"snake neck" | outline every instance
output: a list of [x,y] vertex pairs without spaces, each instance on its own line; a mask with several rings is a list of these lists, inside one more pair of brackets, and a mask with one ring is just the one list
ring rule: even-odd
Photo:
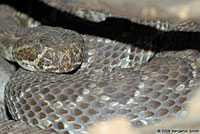
[[30,30],[29,30],[30,28],[19,27],[19,26],[12,25],[11,27],[5,28],[0,27],[0,30],[2,30],[2,33],[0,33],[0,55],[6,59],[10,61],[15,61],[14,54],[13,55],[13,50],[16,46],[16,42],[21,39],[21,37],[25,36],[29,34]]

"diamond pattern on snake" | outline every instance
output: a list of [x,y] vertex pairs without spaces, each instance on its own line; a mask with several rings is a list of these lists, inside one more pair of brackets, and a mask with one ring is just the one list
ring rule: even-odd
[[[127,44],[105,38],[89,35],[81,35],[74,31],[56,27],[42,26],[36,21],[24,14],[17,11],[11,7],[4,5],[0,5],[0,44],[1,56],[8,60],[15,61],[22,67],[11,77],[5,91],[5,97],[8,108],[13,118],[22,122],[25,122],[32,126],[36,126],[52,132],[67,133],[87,133],[87,128],[93,124],[96,120],[104,120],[117,115],[126,115],[132,126],[141,127],[151,124],[158,124],[164,119],[170,117],[176,117],[185,111],[185,105],[190,96],[192,88],[195,84],[198,73],[199,66],[198,61],[200,61],[199,52],[194,50],[186,50],[178,52],[165,52],[156,54],[150,49],[146,50]],[[77,68],[79,69],[74,73],[70,74],[65,73]],[[169,26],[174,25],[169,22]]]

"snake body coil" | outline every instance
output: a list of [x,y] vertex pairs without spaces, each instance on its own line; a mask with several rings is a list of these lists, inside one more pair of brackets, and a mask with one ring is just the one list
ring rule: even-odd
[[[4,5],[0,7],[0,13],[7,11],[7,15],[0,15],[1,18],[14,25],[9,25],[5,28],[4,21],[0,21],[0,49],[6,52],[2,54],[11,59],[22,61],[21,57],[24,57],[23,61],[29,65],[35,66],[29,70],[19,69],[11,79],[6,88],[6,99],[9,110],[14,119],[26,122],[33,126],[37,126],[50,131],[62,133],[86,133],[87,127],[91,125],[98,119],[106,119],[113,116],[120,115],[126,115],[130,121],[132,125],[138,127],[145,126],[151,123],[157,124],[167,117],[177,116],[185,111],[185,105],[190,95],[191,90],[195,85],[200,63],[199,52],[192,50],[187,50],[179,52],[172,52],[169,55],[165,53],[156,55],[150,62],[146,63],[154,54],[151,50],[147,51],[130,45],[107,39],[88,35],[82,35],[82,37],[75,32],[68,32],[60,28],[54,28],[43,26],[35,28],[31,28],[23,27],[14,21],[23,18],[19,13],[12,15],[17,11]],[[35,57],[38,61],[38,56],[46,62],[45,66],[49,65],[49,61],[42,56],[50,56],[53,60],[63,56],[59,56],[59,52],[55,52],[51,55],[47,53],[46,46],[50,46],[50,50],[57,47],[62,52],[64,49],[68,56],[65,58],[69,67],[68,71],[78,66],[82,60],[81,68],[74,74],[45,73],[38,71],[34,64],[39,62],[30,58]],[[29,55],[25,55],[28,50],[23,50],[29,44],[35,41],[38,43],[30,48]],[[53,68],[49,69],[39,65],[40,69],[47,72],[51,71],[58,72]],[[11,58],[14,52],[20,54],[20,58]],[[62,46],[58,47],[57,44],[67,44],[68,51]],[[37,47],[46,49],[39,49],[38,53],[35,51]],[[61,72],[65,71],[60,65],[56,68],[61,68]],[[83,52],[83,42],[82,38],[84,39],[85,47]],[[64,61],[57,61],[52,63],[58,62],[64,64]],[[78,57],[82,57],[83,54],[83,59],[75,59]],[[179,56],[172,57],[175,53]],[[69,56],[74,60],[67,59]],[[19,62],[22,67],[24,63]],[[75,63],[70,66],[68,63]],[[17,44],[13,48],[12,44]],[[78,63],[72,62],[77,60]],[[61,41],[58,37],[62,37]],[[24,18],[28,18],[26,15]]]

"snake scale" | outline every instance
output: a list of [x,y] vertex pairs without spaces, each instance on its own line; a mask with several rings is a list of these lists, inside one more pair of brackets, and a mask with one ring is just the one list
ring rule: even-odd
[[[159,124],[163,119],[176,116],[185,113],[185,105],[189,98],[192,90],[196,85],[199,76],[200,56],[199,52],[195,50],[186,50],[178,52],[173,51],[169,52],[158,53],[153,58],[154,52],[150,50],[145,50],[131,45],[108,39],[89,35],[80,35],[76,32],[56,27],[41,26],[31,18],[6,5],[0,5],[0,41],[1,55],[7,59],[18,62],[18,64],[25,68],[26,70],[20,68],[10,79],[5,91],[6,101],[10,112],[13,118],[27,123],[32,126],[37,126],[52,132],[67,133],[87,133],[87,127],[92,125],[95,121],[100,119],[104,120],[111,117],[119,115],[126,115],[133,126],[140,127],[150,124]],[[182,28],[186,31],[184,26],[169,24],[169,28],[176,29]],[[62,74],[62,72],[69,71],[78,67],[80,68],[73,74]]]

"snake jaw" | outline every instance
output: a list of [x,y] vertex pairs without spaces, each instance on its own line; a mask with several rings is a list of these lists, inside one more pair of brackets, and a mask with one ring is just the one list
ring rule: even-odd
[[[62,73],[69,72],[77,68],[81,65],[82,61],[83,53],[84,42],[82,37],[78,34],[69,30],[65,30],[65,32],[62,37],[63,41],[62,39],[59,44],[52,47],[45,47],[44,52],[38,57],[37,62],[37,66],[39,71],[41,70],[44,72],[51,72]],[[46,46],[45,43],[42,42],[42,46]]]
[[[46,47],[44,47],[42,52],[40,54],[31,54],[32,51],[34,53],[35,49],[33,48],[24,48],[20,50],[17,51],[15,55],[18,55],[14,57],[16,59],[18,64],[24,68],[31,71],[53,72],[60,73],[69,72],[77,68],[82,62],[83,53],[79,51],[81,51],[81,49],[78,49],[73,51],[70,49],[63,52],[64,51],[55,51],[55,49]],[[25,57],[24,53],[29,53],[30,56],[29,57]]]
[[34,28],[28,35],[21,38],[16,42],[13,48],[14,49],[13,56],[15,60],[19,65],[28,70],[32,71],[51,72],[62,73],[69,72],[79,67],[82,62],[83,52],[84,42],[82,37],[77,33],[73,31],[60,28],[56,27],[50,27],[44,26],[39,28],[42,30],[38,30],[38,28]]
[[82,59],[83,55],[82,52],[77,51],[77,53],[72,53],[74,52],[69,49],[64,52],[56,51],[52,50],[54,49],[46,48],[44,52],[40,55],[38,57],[36,61],[37,67],[38,67],[37,69],[44,72],[53,72],[60,73],[69,72],[77,68],[82,63]]

